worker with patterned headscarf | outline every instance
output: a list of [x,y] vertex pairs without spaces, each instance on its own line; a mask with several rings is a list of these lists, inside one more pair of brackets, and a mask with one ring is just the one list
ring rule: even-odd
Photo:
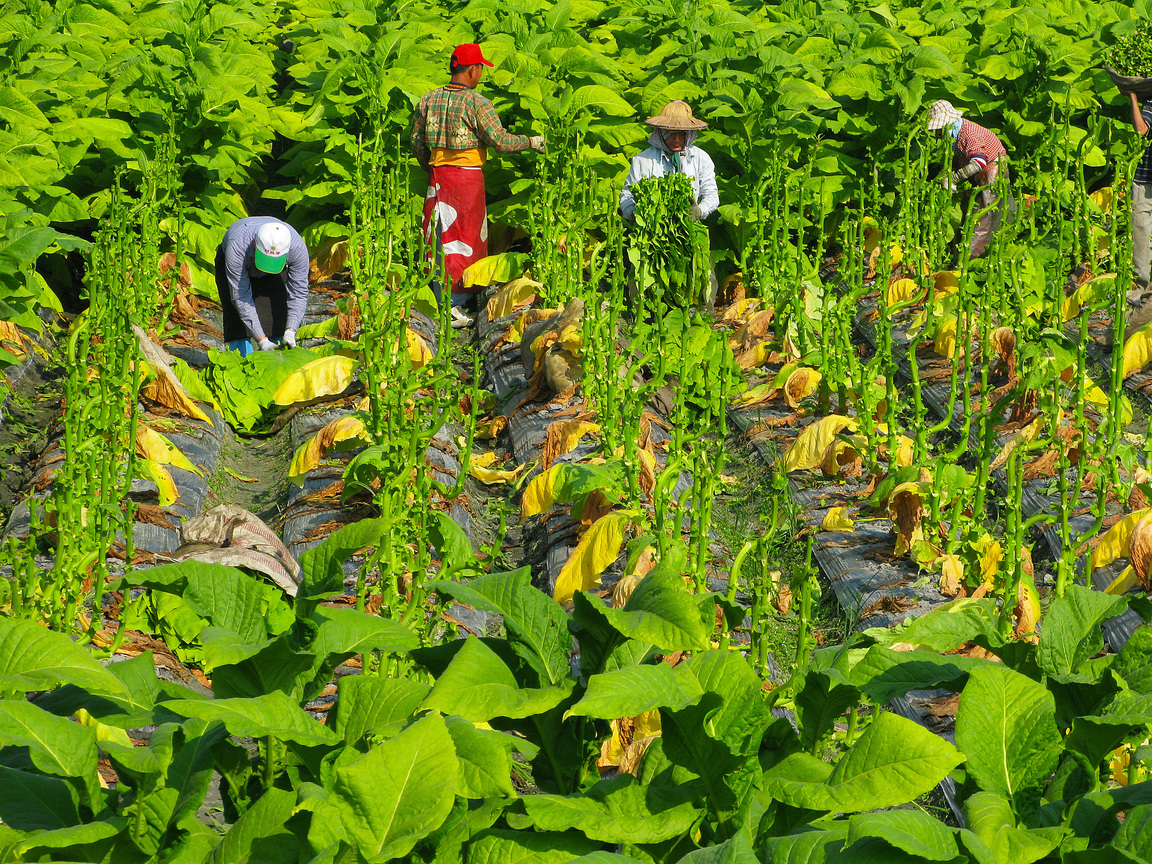
[[929,108],[927,129],[938,137],[947,136],[953,141],[953,171],[945,173],[941,179],[942,184],[953,190],[967,180],[976,190],[975,205],[980,211],[996,205],[979,219],[971,239],[970,258],[978,258],[983,254],[988,244],[1001,227],[1004,209],[1010,212],[1016,208],[1010,194],[1005,202],[1000,202],[990,187],[1001,173],[1008,179],[1007,152],[997,135],[990,130],[961,117],[963,113],[946,100],[938,100]]
[[453,327],[462,327],[473,323],[465,310],[474,301],[474,289],[464,287],[461,276],[471,263],[487,256],[487,229],[484,171],[488,147],[499,153],[513,153],[532,149],[543,153],[544,137],[513,135],[504,129],[490,101],[476,93],[485,66],[492,67],[477,44],[459,44],[450,56],[450,83],[424,95],[414,110],[410,142],[421,166],[430,173],[422,222],[430,260],[443,254],[450,281]]
[[694,144],[701,130],[706,129],[708,124],[693,117],[690,106],[685,101],[675,100],[666,104],[659,114],[646,120],[645,124],[655,129],[648,138],[649,147],[634,157],[619,199],[619,207],[625,219],[631,222],[634,217],[635,201],[630,188],[644,177],[659,177],[674,173],[683,173],[691,179],[696,198],[690,216],[697,221],[705,219],[718,208],[719,202],[713,162],[708,154]]

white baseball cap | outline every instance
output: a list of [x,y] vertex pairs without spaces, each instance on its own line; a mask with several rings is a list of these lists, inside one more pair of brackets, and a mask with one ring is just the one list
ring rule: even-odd
[[291,232],[285,223],[276,221],[264,224],[258,229],[254,245],[255,249],[254,262],[257,269],[269,273],[280,273],[286,264],[287,256],[291,242]]

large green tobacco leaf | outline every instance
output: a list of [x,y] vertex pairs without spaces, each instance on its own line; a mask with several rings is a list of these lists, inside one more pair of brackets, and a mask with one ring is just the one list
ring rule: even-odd
[[88,777],[94,772],[97,757],[95,729],[49,714],[29,702],[4,700],[0,702],[0,746],[28,747],[33,764],[43,772],[63,777]]
[[459,758],[459,796],[473,800],[513,798],[516,794],[511,782],[511,748],[514,740],[511,736],[488,729],[478,729],[471,723],[459,717],[446,717],[446,725],[451,735]]
[[1112,845],[1117,850],[1129,854],[1133,861],[1152,861],[1152,805],[1144,804],[1131,809],[1126,815],[1123,823],[1117,833]]
[[676,864],[759,864],[760,860],[752,847],[752,843],[745,832],[740,832],[722,843],[691,852],[680,859]]
[[571,694],[574,684],[571,679],[566,679],[556,686],[538,689],[520,688],[511,671],[495,652],[476,637],[468,637],[445,671],[438,679],[422,707],[435,709],[447,714],[457,714],[472,722],[485,722],[497,717],[521,718],[544,713],[555,707]]
[[956,833],[928,814],[920,811],[905,810],[857,815],[850,818],[848,835],[845,845],[846,851],[863,838],[875,838],[896,849],[925,861],[951,861],[960,855]]
[[909,691],[942,687],[957,690],[961,689],[971,669],[989,661],[953,655],[942,655],[929,651],[897,651],[875,644],[852,669],[848,678],[873,701],[882,704],[903,696]]
[[700,697],[703,692],[697,680],[678,667],[673,669],[662,663],[632,666],[593,676],[588,680],[587,689],[582,699],[569,709],[566,716],[584,716],[606,719],[632,717],[655,708],[681,709]]
[[600,844],[574,831],[559,833],[542,833],[493,829],[472,841],[467,850],[465,859],[468,864],[566,864],[595,851]]
[[890,646],[897,643],[906,643],[940,652],[949,651],[978,637],[985,637],[992,645],[1001,643],[996,624],[998,613],[994,602],[982,599],[963,598],[949,603],[919,617],[911,618],[893,628],[873,628],[865,631],[865,635],[869,636],[882,646]]
[[1050,675],[1066,675],[1076,672],[1085,661],[1099,652],[1104,645],[1100,624],[1122,612],[1127,600],[1080,586],[1069,585],[1063,597],[1055,599],[1045,616],[1039,643],[1037,658],[1042,669]]
[[260,351],[245,357],[234,351],[209,351],[210,366],[203,372],[204,381],[212,391],[227,422],[234,427],[247,433],[268,431],[273,417],[279,412],[274,403],[274,394],[282,382],[294,371],[323,355],[308,349],[298,348],[291,351]]
[[708,647],[710,630],[703,619],[700,607],[688,593],[682,576],[684,561],[682,554],[670,556],[656,565],[636,587],[622,609],[602,607],[602,614],[622,635],[653,645],[667,652],[680,650],[701,651]]
[[991,792],[981,791],[968,797],[964,803],[964,812],[968,829],[987,847],[995,861],[1013,862],[1013,864],[1032,864],[1048,855],[1060,842],[1065,830],[1060,827],[1028,829],[1018,827],[1011,803],[1004,797]]
[[176,698],[186,697],[191,691],[178,685],[163,681],[157,677],[154,659],[150,650],[134,658],[110,664],[107,669],[127,687],[127,696],[108,693],[95,696],[74,685],[66,685],[36,699],[36,706],[55,715],[67,717],[82,708],[103,723],[121,728],[137,728],[151,723],[151,712],[157,700],[165,693],[169,695],[179,694]]
[[50,830],[71,826],[79,823],[78,801],[75,789],[63,780],[0,765],[0,822],[23,831]]
[[848,827],[846,823],[838,822],[825,827],[805,828],[801,832],[783,837],[770,838],[765,842],[764,864],[842,864],[847,864],[851,859],[841,854],[847,835]]
[[9,618],[0,618],[0,691],[26,691],[52,688],[57,685],[70,683],[84,688],[95,694],[108,694],[123,698],[128,695],[125,685],[93,658],[91,654],[64,635],[50,631],[31,621]]
[[290,741],[304,745],[336,744],[337,739],[327,727],[315,721],[284,693],[278,691],[251,698],[231,698],[201,701],[175,700],[163,703],[164,709],[180,716],[222,721],[231,735],[257,737],[272,735],[283,741]]
[[675,794],[667,787],[641,786],[631,775],[623,774],[612,779],[600,781],[583,794],[570,796],[548,795],[525,796],[522,800],[529,823],[543,831],[562,831],[577,829],[591,839],[609,843],[659,843],[686,834],[700,813],[686,794]]
[[379,651],[387,653],[404,653],[418,646],[418,639],[407,627],[393,621],[353,609],[327,608],[312,615],[319,628],[310,650],[323,657]]
[[300,857],[299,839],[284,825],[293,813],[297,797],[294,792],[273,787],[265,790],[261,796],[228,831],[212,852],[210,864],[294,864]]
[[395,738],[377,746],[355,763],[338,768],[330,796],[314,811],[308,838],[314,850],[322,850],[341,840],[354,845],[363,861],[384,862],[406,855],[418,841],[440,826],[451,811],[458,782],[458,760],[451,736],[442,718],[432,715],[418,721]]
[[960,698],[955,733],[957,745],[968,758],[967,771],[982,789],[1005,796],[1020,806],[1019,795],[1036,791],[1056,767],[1062,748],[1062,740],[1055,723],[1055,702],[1051,693],[1041,685],[1021,674],[995,663],[973,669]]
[[802,687],[796,696],[796,716],[802,743],[806,749],[814,753],[822,738],[832,731],[837,721],[845,711],[860,701],[860,691],[855,687],[840,683],[834,683],[832,677],[825,673],[810,670],[805,674]]
[[1143,694],[1152,694],[1152,628],[1140,627],[1134,631],[1121,650],[1112,667],[1113,671],[1121,677],[1131,690]]
[[358,742],[369,732],[380,727],[404,724],[418,709],[430,690],[429,685],[405,679],[391,679],[372,676],[357,675],[343,677],[338,684],[339,699],[329,718],[330,725],[335,733],[351,744]]
[[386,518],[360,520],[345,526],[330,535],[317,546],[303,553],[300,560],[302,579],[294,604],[296,614],[302,618],[310,618],[321,600],[339,593],[343,590],[344,576],[343,565],[356,551],[376,544],[384,533],[390,529],[391,521]]
[[567,627],[567,617],[557,603],[531,585],[529,568],[522,568],[516,571],[483,575],[466,583],[438,582],[432,586],[438,592],[481,610],[501,615],[516,652],[540,673],[542,682],[555,684],[568,675],[571,639]]
[[882,712],[834,767],[806,753],[798,753],[787,757],[764,774],[764,787],[773,797],[790,805],[807,809],[852,813],[895,806],[905,803],[930,790],[965,758],[957,749],[916,723],[889,712]]

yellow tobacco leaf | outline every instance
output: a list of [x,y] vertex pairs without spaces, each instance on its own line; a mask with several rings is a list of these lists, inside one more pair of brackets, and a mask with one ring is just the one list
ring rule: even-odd
[[628,513],[608,513],[592,524],[571,554],[557,578],[552,598],[561,603],[571,600],[575,591],[587,591],[600,584],[600,575],[619,555],[625,531],[633,518]]
[[1142,370],[1152,359],[1152,322],[1138,329],[1125,343],[1123,350],[1123,357],[1122,376],[1126,378],[1138,371]]
[[894,279],[889,285],[885,294],[886,304],[890,306],[916,298],[923,294],[923,289],[912,279],[906,278]]
[[355,416],[344,416],[330,422],[323,427],[308,441],[299,448],[294,456],[289,469],[289,480],[298,485],[303,485],[305,474],[318,467],[321,461],[337,443],[355,438],[368,443],[368,435],[364,422]]
[[286,377],[274,395],[275,404],[285,406],[343,392],[352,382],[354,373],[360,364],[357,359],[337,354],[309,362]]
[[187,394],[186,390],[170,369],[162,364],[143,361],[156,373],[155,377],[140,389],[140,396],[190,418],[201,420],[211,425],[211,420],[195,403]]
[[956,338],[957,318],[953,315],[944,317],[941,321],[934,337],[933,348],[937,355],[948,358],[952,358],[956,350]]
[[773,353],[771,347],[768,342],[760,342],[751,348],[745,351],[736,357],[737,363],[740,368],[745,369],[755,368],[760,366],[767,362],[769,357]]
[[1011,434],[991,464],[990,470],[995,471],[1004,465],[1012,451],[1022,443],[1034,441],[1043,427],[1046,418],[1041,414],[1025,427]]
[[[491,465],[494,459],[481,458],[474,460],[470,460],[468,474],[486,485],[495,485],[508,483],[516,480],[529,465],[521,465],[512,470],[502,470],[486,467],[485,462]],[[490,453],[483,456],[493,458],[495,454]]]
[[531,324],[550,319],[561,310],[554,308],[547,308],[543,309],[529,309],[517,319],[504,337],[504,341],[508,343],[521,342],[524,332]]
[[924,509],[923,504],[924,484],[916,482],[906,482],[896,486],[890,495],[888,505],[889,515],[896,529],[897,537],[894,548],[894,554],[901,555],[909,551],[915,542],[924,539],[922,524]]
[[942,594],[949,597],[955,597],[959,592],[964,580],[964,567],[962,559],[958,555],[947,553],[941,557],[941,568],[940,589]]
[[498,415],[486,421],[478,421],[475,428],[474,437],[478,439],[489,440],[497,437],[507,424],[507,418],[502,415]]
[[854,530],[854,521],[847,517],[847,508],[843,506],[830,508],[821,523],[820,531],[847,531],[849,532]]
[[589,421],[571,419],[554,421],[547,426],[542,456],[542,463],[546,466],[550,466],[558,457],[574,450],[581,439],[586,435],[600,433],[600,425]]
[[542,287],[540,283],[524,277],[520,277],[509,282],[496,294],[487,301],[486,311],[488,319],[493,320],[509,315],[534,301],[538,290]]
[[1113,188],[1109,186],[1097,190],[1089,194],[1089,199],[1094,203],[1105,213],[1110,213],[1114,199],[1114,193]]
[[496,452],[487,452],[480,454],[474,454],[470,460],[470,464],[477,467],[486,468],[491,467],[496,463]]
[[859,423],[853,418],[841,415],[830,415],[811,424],[803,429],[789,448],[784,458],[784,469],[786,473],[796,470],[806,470],[819,466],[825,452],[840,431],[847,429],[854,431]]
[[937,271],[933,276],[933,288],[934,294],[937,298],[949,295],[955,293],[959,286],[958,271]]
[[[623,757],[625,748],[622,743],[620,735],[621,720],[612,720],[610,726],[612,733],[609,739],[601,746],[601,755],[596,765],[601,768],[609,768],[619,766]],[[632,743],[639,742],[646,738],[660,735],[662,731],[659,708],[651,711],[645,712],[633,718],[626,718],[631,721],[632,733],[630,737]]]
[[135,448],[138,455],[162,465],[171,465],[196,474],[203,476],[203,472],[196,466],[165,436],[142,423],[138,423],[136,429]]
[[896,457],[896,465],[899,467],[907,467],[912,464],[914,452],[914,442],[906,436],[901,435],[898,439],[898,445]]
[[778,389],[773,382],[766,382],[754,387],[750,387],[737,397],[736,404],[740,406],[752,406],[764,402],[771,401],[775,396]]
[[1115,273],[1104,273],[1090,279],[1077,287],[1073,293],[1065,297],[1062,307],[1062,314],[1063,320],[1068,321],[1080,314],[1084,308],[1096,306],[1110,301],[1115,285]]
[[0,346],[19,359],[23,359],[27,354],[25,341],[17,326],[9,321],[0,321]]
[[1140,584],[1138,577],[1133,566],[1130,565],[1124,569],[1122,573],[1107,586],[1105,593],[1112,595],[1121,595],[1125,593]]
[[139,477],[150,480],[156,484],[158,488],[159,506],[164,507],[171,506],[179,497],[179,493],[175,483],[170,473],[165,467],[150,459],[144,457],[135,459],[136,472]]
[[406,333],[407,351],[414,368],[422,368],[433,356],[430,348],[422,336],[418,333],[410,328],[406,328]]
[[1002,547],[999,541],[993,540],[986,535],[982,538],[984,546],[979,564],[980,569],[981,582],[993,586],[1003,555]]
[[811,395],[817,388],[822,378],[821,374],[815,369],[801,367],[794,370],[789,376],[783,387],[784,396],[789,407],[798,408],[801,400]]
[[521,519],[547,512],[555,502],[555,488],[556,478],[560,470],[559,466],[554,465],[532,479],[524,490],[521,500]]
[[1039,596],[1033,577],[1027,573],[1022,573],[1018,588],[1017,602],[1014,609],[1016,620],[1014,633],[1017,638],[1031,636],[1032,641],[1036,639],[1036,629],[1041,617],[1041,609]]
[[763,301],[762,298],[744,298],[734,303],[725,311],[720,320],[727,321],[745,320],[750,314],[750,312],[758,308]]
[[[1109,404],[1108,395],[1097,385],[1092,383],[1086,376],[1085,380],[1084,399],[1096,405],[1103,407]],[[1131,402],[1125,394],[1121,393],[1119,406],[1120,410],[1120,424],[1126,426],[1132,422],[1133,415]]]
[[1128,515],[1114,525],[1103,535],[1088,559],[1086,570],[1089,575],[1098,567],[1106,566],[1118,558],[1128,556],[1130,549],[1130,539],[1137,525],[1152,513],[1152,508],[1144,508]]
[[829,477],[842,476],[847,477],[858,476],[862,467],[862,458],[859,451],[866,449],[866,442],[863,436],[850,436],[852,440],[834,439],[824,453],[820,466],[822,473]]
[[478,260],[465,269],[461,277],[464,287],[486,286],[505,283],[523,274],[523,256],[516,253],[503,253],[486,257]]

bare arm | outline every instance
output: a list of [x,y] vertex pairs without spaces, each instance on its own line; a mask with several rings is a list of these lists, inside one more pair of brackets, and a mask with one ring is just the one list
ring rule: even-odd
[[1135,129],[1142,137],[1148,135],[1149,127],[1143,118],[1141,107],[1137,95],[1130,91],[1129,93],[1133,125]]

